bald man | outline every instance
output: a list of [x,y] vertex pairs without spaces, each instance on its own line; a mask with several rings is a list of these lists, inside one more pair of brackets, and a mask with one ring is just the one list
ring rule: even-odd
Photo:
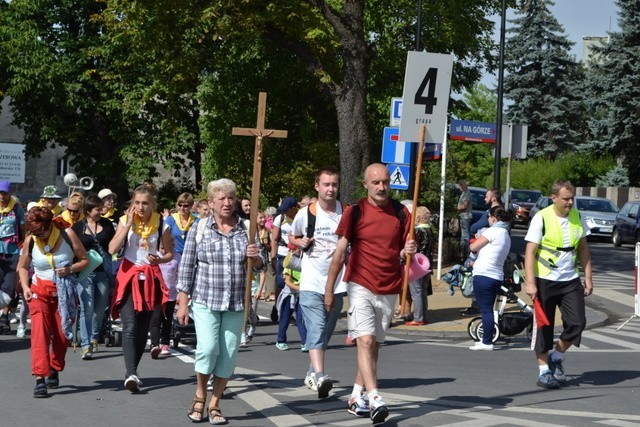
[[[331,310],[334,304],[334,283],[346,259],[347,247],[351,248],[344,279],[348,284],[348,297],[349,301],[348,318],[349,335],[357,342],[357,370],[352,395],[349,401],[348,412],[359,417],[369,414],[373,424],[382,422],[387,418],[389,411],[378,390],[377,379],[377,363],[380,345],[384,342],[402,284],[400,259],[404,259],[406,255],[415,255],[417,248],[416,241],[406,239],[410,228],[410,213],[403,205],[389,197],[390,174],[385,165],[377,163],[368,166],[365,171],[363,184],[368,196],[346,209],[336,230],[339,240],[329,270],[325,291],[326,310]],[[368,405],[364,397],[364,390],[368,391]]]

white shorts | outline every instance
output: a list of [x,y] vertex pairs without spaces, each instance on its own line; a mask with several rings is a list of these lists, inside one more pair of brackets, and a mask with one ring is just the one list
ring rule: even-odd
[[348,319],[348,324],[349,334],[351,338],[357,338],[361,336],[375,336],[378,343],[384,343],[386,336],[386,332],[390,325],[398,294],[386,295],[381,295],[375,294],[365,287],[353,282],[349,282],[347,291],[349,300]]

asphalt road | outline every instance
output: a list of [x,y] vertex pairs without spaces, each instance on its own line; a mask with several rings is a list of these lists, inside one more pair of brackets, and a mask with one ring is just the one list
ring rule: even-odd
[[[640,370],[638,363],[640,320],[633,320],[619,332],[616,328],[633,313],[633,251],[630,247],[616,248],[601,242],[593,242],[592,247],[596,277],[596,295],[592,301],[610,307],[619,314],[613,325],[606,325],[586,333],[581,349],[570,349],[565,366],[569,381],[561,390],[544,390],[536,387],[537,368],[527,340],[521,337],[499,342],[494,352],[470,352],[468,339],[430,339],[418,336],[392,336],[382,349],[379,364],[380,389],[392,412],[385,426],[538,426],[544,424],[571,426],[594,425],[626,426],[640,425],[636,395],[640,390]],[[60,374],[61,386],[47,399],[32,399],[33,380],[30,374],[29,341],[4,335],[0,339],[0,425],[39,426],[170,426],[191,425],[185,414],[194,390],[193,358],[189,335],[169,359],[153,361],[147,354],[139,366],[144,385],[142,394],[134,395],[123,389],[124,364],[120,348],[102,348],[93,361],[81,361],[79,351],[68,350],[66,370]],[[302,384],[309,358],[299,351],[295,326],[289,329],[291,351],[278,351],[275,346],[275,325],[260,325],[252,345],[239,354],[239,365],[220,407],[233,426],[347,426],[370,425],[370,420],[356,418],[346,412],[355,367],[355,348],[344,346],[345,326],[340,325],[327,354],[327,371],[337,383],[330,397],[321,401]]]

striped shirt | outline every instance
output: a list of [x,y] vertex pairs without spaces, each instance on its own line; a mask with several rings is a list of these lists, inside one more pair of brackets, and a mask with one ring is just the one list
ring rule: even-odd
[[[215,311],[242,311],[244,307],[244,299],[246,275],[246,250],[249,243],[245,223],[236,217],[237,223],[227,235],[220,232],[213,216],[206,219],[207,223],[201,241],[196,245],[196,236],[198,227],[194,226],[188,231],[178,273],[177,291],[186,293],[191,296],[191,301],[202,304]],[[262,257],[262,249],[258,239],[255,239]],[[263,264],[267,260],[263,258]]]

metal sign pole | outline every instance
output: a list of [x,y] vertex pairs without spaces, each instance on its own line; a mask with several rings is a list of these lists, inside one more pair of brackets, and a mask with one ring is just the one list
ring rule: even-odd
[[640,263],[640,242],[637,242],[635,248],[635,264],[634,275],[635,279],[634,292],[634,314],[617,329],[618,332],[621,329],[634,318],[640,318],[640,296],[638,292],[639,285],[640,279],[640,271],[639,267]]

